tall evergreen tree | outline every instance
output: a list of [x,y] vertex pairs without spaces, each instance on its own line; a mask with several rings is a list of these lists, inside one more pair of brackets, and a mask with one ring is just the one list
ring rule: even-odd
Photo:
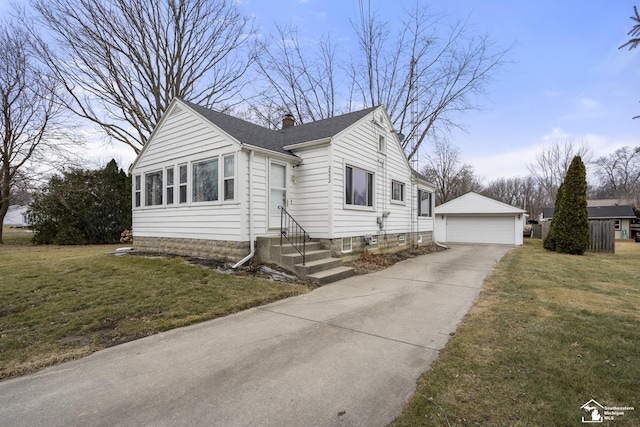
[[554,215],[553,223],[555,224],[555,250],[559,252],[565,253],[582,255],[588,248],[590,243],[590,237],[587,206],[587,195],[586,168],[580,156],[575,156],[567,172],[563,185],[562,197]]
[[556,217],[560,209],[561,202],[563,195],[563,184],[561,184],[558,189],[556,195],[556,202],[555,200],[553,219],[551,223],[549,231],[543,242],[543,245],[545,249],[552,251],[556,251]]

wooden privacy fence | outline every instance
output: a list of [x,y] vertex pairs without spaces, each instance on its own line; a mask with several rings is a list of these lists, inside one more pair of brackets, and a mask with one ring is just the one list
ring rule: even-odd
[[[589,251],[594,252],[606,252],[615,253],[615,224],[614,220],[589,220],[590,234],[590,244]],[[532,233],[530,237],[544,239],[548,234],[551,223],[552,222],[546,221],[539,224],[534,224],[532,227]]]
[[594,252],[604,252],[615,253],[615,220],[591,220],[589,222],[591,239],[590,244],[589,251]]

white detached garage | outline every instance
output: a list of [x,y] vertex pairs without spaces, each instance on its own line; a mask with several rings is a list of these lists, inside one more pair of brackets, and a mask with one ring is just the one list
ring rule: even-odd
[[435,212],[434,237],[436,241],[450,243],[475,243],[521,245],[523,241],[523,233],[525,218],[525,211],[479,194],[471,192],[436,207]]

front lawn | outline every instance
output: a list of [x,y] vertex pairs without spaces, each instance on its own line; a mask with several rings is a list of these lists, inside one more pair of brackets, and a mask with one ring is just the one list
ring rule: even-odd
[[[480,296],[432,367],[420,380],[416,391],[393,426],[582,426],[582,417],[591,421],[591,414],[580,408],[591,399],[606,407],[634,407],[612,420],[604,420],[604,425],[640,426],[640,243],[617,242],[616,254],[565,255],[544,251],[540,240],[527,240],[525,245],[509,252],[486,280]],[[600,408],[599,415],[607,414]]]
[[81,246],[30,246],[28,236],[5,236],[5,245],[0,245],[0,380],[40,369],[45,366],[80,357],[107,347],[174,328],[192,324],[309,291],[305,286],[249,277],[239,277],[192,265],[178,258],[149,258],[138,256],[116,256],[107,254],[121,245]]

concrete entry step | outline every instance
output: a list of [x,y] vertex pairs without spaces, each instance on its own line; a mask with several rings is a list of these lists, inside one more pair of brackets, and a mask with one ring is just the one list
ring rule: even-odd
[[340,266],[331,269],[322,271],[312,274],[306,276],[306,278],[317,284],[324,285],[353,276],[355,273],[353,268],[344,266]]

